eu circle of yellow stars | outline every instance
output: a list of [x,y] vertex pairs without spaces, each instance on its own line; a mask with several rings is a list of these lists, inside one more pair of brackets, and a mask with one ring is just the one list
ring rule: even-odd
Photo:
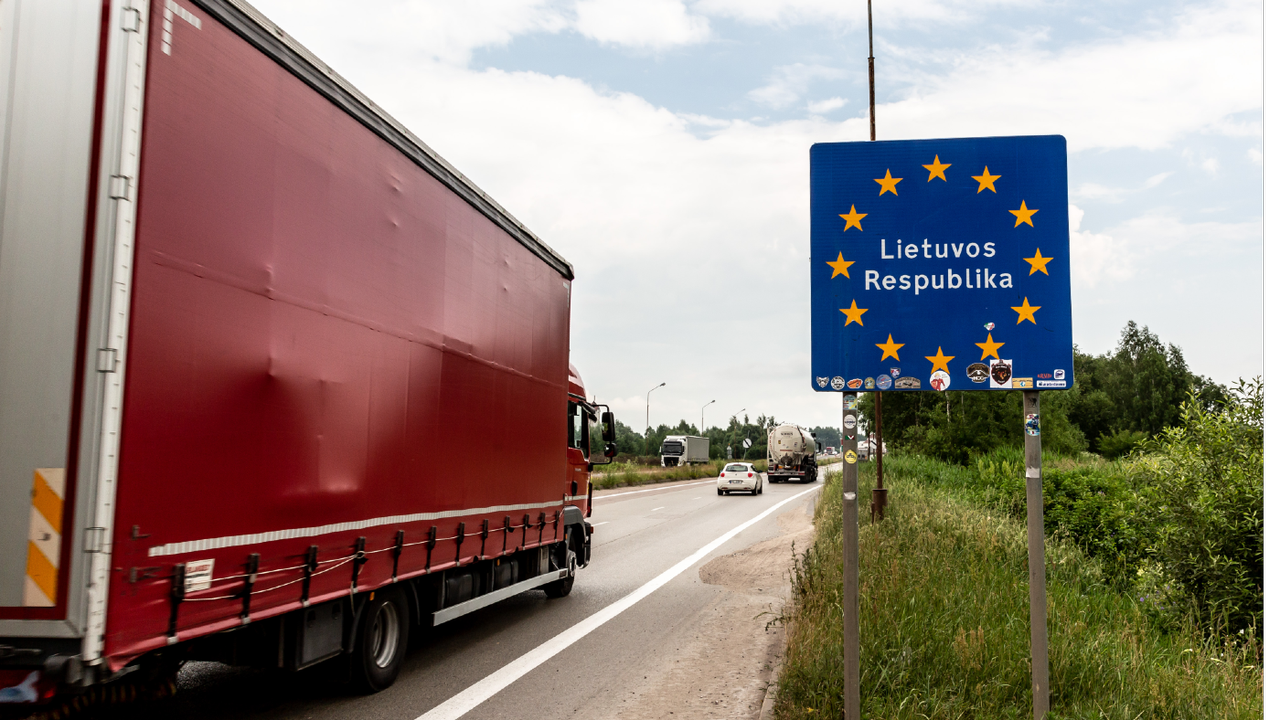
[[[888,194],[898,196],[897,186],[905,177],[893,177],[891,168],[886,168],[884,177],[871,178],[879,187],[878,197]],[[990,173],[990,166],[984,166],[982,175],[969,176],[977,183],[977,194],[987,191],[997,195],[996,182],[1003,176]],[[1024,225],[1034,229],[1033,216],[1040,210],[1027,207],[1023,199],[1018,208],[1008,210],[1014,217],[1014,228]],[[946,171],[953,164],[941,162],[940,156],[935,154],[932,163],[920,165],[929,173],[926,183],[936,179],[947,183]],[[870,214],[857,212],[856,203],[850,205],[849,212],[838,215],[844,222],[843,233],[853,228],[863,232],[862,222]],[[1028,297],[1024,297],[1022,304],[1010,307],[1017,315],[1016,325],[1026,321],[1036,324],[1035,313],[1042,307],[1031,305]],[[995,341],[989,331],[986,340],[975,344],[982,352],[979,362],[988,358],[999,359],[999,350],[1005,343]],[[852,280],[849,269],[856,261],[844,259],[841,250],[835,260],[826,262],[832,269],[831,279],[841,276]],[[874,344],[882,351],[881,362],[890,358],[901,361],[899,352],[906,344],[895,342],[891,333],[885,342]],[[1029,276],[1039,272],[1048,277],[1048,264],[1055,258],[1043,256],[1038,247],[1034,256],[1023,260],[1030,264]],[[871,309],[858,307],[855,298],[847,309],[841,308],[845,326],[855,323],[863,325],[862,317]],[[948,362],[956,357],[945,355],[939,345],[934,355],[923,357],[931,363],[931,373],[938,371],[948,372]]]

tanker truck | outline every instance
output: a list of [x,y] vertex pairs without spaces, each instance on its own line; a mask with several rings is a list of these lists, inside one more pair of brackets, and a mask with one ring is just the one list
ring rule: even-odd
[[[612,414],[592,401],[569,357],[573,267],[452,165],[242,0],[5,0],[0,7],[0,327],[0,702],[60,712],[58,704],[166,686],[181,662],[200,659],[298,670],[322,663],[345,663],[354,686],[370,693],[390,686],[402,666],[411,626],[433,627],[532,589],[565,596],[591,557],[591,453],[614,456]],[[481,438],[500,463],[474,460]],[[606,448],[591,448],[591,426],[599,421]],[[555,612],[526,622],[560,622]]]
[[781,424],[771,429],[768,436],[768,478],[770,483],[782,481],[800,480],[807,483],[817,480],[816,444],[812,435],[796,424]]

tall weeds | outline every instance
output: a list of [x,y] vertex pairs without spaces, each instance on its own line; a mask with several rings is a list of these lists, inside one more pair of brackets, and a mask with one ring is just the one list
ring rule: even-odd
[[[930,483],[921,483],[900,465],[886,467],[892,502],[883,522],[869,524],[864,502],[860,528],[861,688],[864,718],[1024,718],[1030,716],[1030,690],[1026,527],[1019,518],[975,502],[978,489],[966,478],[946,477],[946,467],[934,467]],[[1145,613],[1139,601],[1106,582],[1107,565],[1062,538],[1051,538],[1047,544],[1052,718],[1240,718],[1261,716],[1261,642],[1249,632],[1225,641],[1212,639],[1191,623],[1164,631]],[[815,544],[793,567],[793,601],[785,619],[788,635],[785,667],[780,677],[776,713],[779,718],[843,718],[841,511],[838,473],[832,473],[815,509]],[[870,483],[862,482],[861,495],[869,498]]]

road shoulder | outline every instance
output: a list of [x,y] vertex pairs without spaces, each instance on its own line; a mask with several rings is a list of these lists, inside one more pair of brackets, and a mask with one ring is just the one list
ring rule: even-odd
[[616,720],[646,720],[650,718],[758,718],[775,665],[780,662],[784,647],[782,630],[775,621],[789,597],[789,574],[793,556],[801,556],[813,538],[810,503],[803,503],[776,518],[781,534],[737,552],[712,559],[699,568],[699,581],[718,589],[717,597],[690,623],[687,633],[688,641],[618,705],[612,717]]

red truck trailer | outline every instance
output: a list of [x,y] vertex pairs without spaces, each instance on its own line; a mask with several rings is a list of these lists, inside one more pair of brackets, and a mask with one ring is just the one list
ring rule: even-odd
[[189,658],[300,668],[346,655],[355,684],[373,692],[395,681],[411,625],[433,626],[532,588],[563,596],[591,555],[589,425],[599,419],[612,440],[612,414],[591,402],[568,357],[572,266],[432,150],[242,0],[6,0],[0,4],[0,443],[0,702],[35,703],[128,678],[164,677]]

